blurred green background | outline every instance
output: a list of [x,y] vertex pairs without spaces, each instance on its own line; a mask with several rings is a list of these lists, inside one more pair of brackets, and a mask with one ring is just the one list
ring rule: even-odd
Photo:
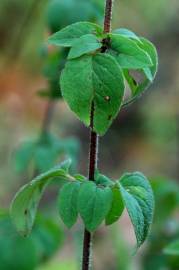
[[[81,124],[69,110],[61,99],[58,78],[64,63],[66,50],[55,51],[52,47],[47,47],[46,40],[49,34],[71,23],[84,20],[103,23],[104,0],[25,0],[0,0],[0,163],[0,270],[67,270],[76,270],[80,269],[82,241],[82,226],[80,222],[71,230],[67,231],[59,219],[55,204],[56,186],[51,187],[42,200],[40,211],[31,238],[24,239],[17,235],[8,216],[8,210],[10,202],[15,193],[21,185],[29,181],[36,174],[47,169],[65,157],[70,156],[74,162],[74,169],[87,175],[89,134],[88,129]],[[179,40],[179,0],[160,0],[154,1],[144,0],[116,0],[114,4],[113,28],[121,27],[128,28],[140,35],[148,38],[156,45],[159,55],[159,69],[157,77],[154,83],[141,99],[127,108],[123,109],[107,134],[100,139],[99,160],[99,167],[102,172],[117,179],[123,172],[139,170],[148,176],[153,186],[156,199],[156,209],[154,221],[149,239],[136,256],[131,256],[135,240],[131,225],[125,213],[120,221],[109,228],[102,227],[95,233],[94,248],[94,270],[179,270],[179,217],[178,213],[179,199],[179,85],[179,52],[178,48]]]

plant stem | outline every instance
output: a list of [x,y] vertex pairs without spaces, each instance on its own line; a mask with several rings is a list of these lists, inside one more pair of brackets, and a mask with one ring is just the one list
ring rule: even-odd
[[104,25],[104,33],[109,33],[111,30],[112,12],[113,2],[113,0],[106,0],[105,14]]
[[[89,159],[89,174],[88,176],[90,181],[94,181],[94,178],[95,170],[97,166],[98,145],[98,137],[97,133],[93,131],[94,121],[94,112],[95,108],[94,107],[94,103],[92,103],[91,113],[90,122],[91,131],[90,134],[90,140]],[[83,256],[82,269],[84,270],[88,270],[90,266],[91,245],[92,243],[92,234],[85,229],[84,233],[83,252]]]
[[[90,181],[94,181],[95,169],[97,168],[98,152],[98,136],[96,132],[94,132],[94,111],[95,113],[94,101],[92,104],[91,111],[90,126],[91,130],[90,135],[90,139],[89,160],[89,179]],[[85,229],[84,234],[83,249],[83,253],[82,270],[89,270],[90,266],[91,249],[92,243],[92,234]],[[106,0],[105,12],[104,25],[104,33],[108,33],[111,29],[112,11],[113,0]],[[105,53],[105,50],[102,49],[101,52]]]

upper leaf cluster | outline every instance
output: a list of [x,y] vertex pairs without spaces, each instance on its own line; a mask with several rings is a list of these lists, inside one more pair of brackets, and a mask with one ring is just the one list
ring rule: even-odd
[[[137,98],[149,85],[154,80],[158,65],[157,53],[155,48],[152,43],[145,39],[138,36],[129,30],[121,28],[109,33],[103,33],[103,29],[99,26],[95,24],[87,22],[78,22],[66,27],[53,35],[48,39],[48,43],[58,46],[66,47],[70,48],[66,65],[61,76],[60,82],[62,94],[72,111],[89,127],[90,121],[90,116],[92,101],[94,104],[94,131],[101,135],[105,133],[117,115],[121,107]],[[125,87],[127,83],[131,90],[131,96],[126,100]],[[140,76],[143,79],[139,80]]]

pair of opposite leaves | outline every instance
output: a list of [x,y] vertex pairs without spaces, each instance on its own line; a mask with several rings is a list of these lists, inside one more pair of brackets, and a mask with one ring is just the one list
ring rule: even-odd
[[153,216],[154,204],[154,200],[152,190],[148,181],[144,175],[140,173],[126,173],[118,181],[114,182],[107,177],[98,173],[98,171],[95,177],[95,182],[89,182],[83,175],[69,175],[69,167],[71,162],[67,161],[40,175],[20,189],[16,195],[11,205],[11,214],[12,220],[18,232],[25,236],[30,233],[35,219],[38,206],[44,191],[48,185],[53,180],[65,180],[69,181],[60,190],[58,207],[60,215],[64,223],[70,228],[76,221],[79,213],[83,220],[86,228],[90,231],[96,230],[99,225],[105,220],[107,226],[108,225],[112,224],[119,219],[125,207],[126,207],[133,225],[137,240],[138,247],[143,243],[147,236]]
[[[157,69],[158,63],[156,50],[152,43],[145,39],[137,36],[132,32],[126,29],[118,29],[111,33],[105,34],[100,26],[87,22],[80,22],[71,25],[61,30],[50,37],[47,43],[59,46],[70,47],[66,65],[60,77],[60,83],[62,94],[72,111],[89,127],[92,102],[94,103],[94,129],[99,135],[103,135],[107,130],[117,115],[120,109],[124,104],[125,85],[126,81],[131,90],[131,97],[129,102],[139,96],[149,85],[154,79]],[[130,73],[131,70],[136,70],[143,74],[144,78],[141,83],[137,83]],[[106,47],[105,53],[100,52],[105,45]]]

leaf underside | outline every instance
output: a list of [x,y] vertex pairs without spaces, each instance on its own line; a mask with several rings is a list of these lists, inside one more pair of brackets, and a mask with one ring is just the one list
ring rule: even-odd
[[71,161],[67,161],[52,169],[47,172],[40,175],[33,180],[29,183],[22,187],[19,191],[15,196],[12,202],[10,210],[10,214],[13,222],[18,232],[24,236],[27,236],[31,231],[36,215],[38,205],[41,198],[45,189],[50,182],[52,178],[57,177],[64,179],[67,175],[67,172]]

